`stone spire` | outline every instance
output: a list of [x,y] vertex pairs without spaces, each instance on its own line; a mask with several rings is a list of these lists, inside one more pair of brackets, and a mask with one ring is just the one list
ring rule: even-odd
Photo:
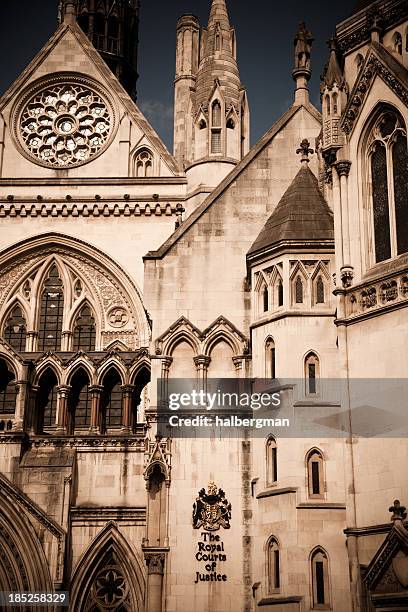
[[328,41],[330,52],[329,59],[325,73],[322,79],[323,85],[330,89],[336,84],[340,90],[344,86],[345,82],[344,75],[339,62],[337,41],[336,38],[332,38]]
[[309,104],[309,97],[308,82],[311,77],[311,50],[314,39],[312,33],[306,28],[306,24],[303,22],[299,25],[299,29],[294,40],[294,69],[292,73],[293,78],[296,84],[295,97],[295,104]]
[[236,51],[235,30],[231,28],[225,0],[212,0],[212,4],[207,29],[203,29],[201,59],[197,75],[194,103],[195,111],[202,107],[207,108],[215,84],[218,84],[223,95],[227,110],[233,106],[237,109],[240,101],[241,82],[236,57]]

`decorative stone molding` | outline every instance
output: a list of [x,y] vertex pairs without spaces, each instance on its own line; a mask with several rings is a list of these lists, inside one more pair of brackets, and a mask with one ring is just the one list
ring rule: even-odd
[[12,111],[12,134],[17,147],[24,156],[42,166],[60,169],[80,166],[103,153],[112,141],[117,129],[117,113],[110,95],[100,84],[84,75],[66,72],[60,72],[31,84],[19,99]]
[[123,436],[118,435],[100,436],[92,436],[94,435],[69,437],[70,436],[51,436],[47,437],[37,436],[30,438],[28,445],[35,448],[68,448],[77,449],[77,452],[125,452],[134,452],[141,453],[145,451],[145,443],[144,439],[145,433],[145,426],[141,424],[139,435]]
[[[353,49],[366,43],[370,40],[370,35],[372,27],[372,12],[366,15],[360,16],[356,15],[350,25],[351,18],[346,23],[337,29],[337,38],[340,50],[344,53],[347,53]],[[406,0],[392,0],[382,7],[382,26],[384,31],[398,24],[402,21],[406,19]]]
[[220,315],[212,324],[202,331],[193,325],[189,320],[184,317],[179,318],[166,332],[156,339],[155,348],[156,355],[162,355],[166,356],[170,355],[175,344],[184,338],[192,345],[197,357],[202,356],[208,356],[214,343],[223,339],[230,344],[236,356],[248,355],[249,351],[249,343],[247,338],[230,322],[224,317]]
[[27,201],[22,202],[16,201],[0,201],[0,217],[60,217],[64,218],[69,217],[104,217],[157,216],[177,216],[179,213],[179,204],[166,202],[134,202],[124,201],[124,202],[95,200],[78,202],[71,200],[58,201],[54,200],[48,201]]
[[404,306],[408,305],[408,272],[404,271],[387,278],[364,283],[347,290],[345,302],[346,304],[346,317],[350,320],[368,314],[375,313],[394,306]]
[[404,84],[401,83],[392,71],[371,51],[361,74],[356,83],[352,92],[341,123],[342,128],[347,135],[351,133],[360,114],[366,97],[368,93],[376,75],[380,76],[390,88],[401,100],[408,107],[408,91]]

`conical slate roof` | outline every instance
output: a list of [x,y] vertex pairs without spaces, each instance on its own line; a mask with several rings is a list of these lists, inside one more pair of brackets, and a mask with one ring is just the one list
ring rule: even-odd
[[344,76],[339,63],[335,39],[330,41],[330,55],[329,60],[325,74],[323,78],[323,84],[326,85],[330,90],[333,86],[336,82],[339,88],[340,88],[344,85],[345,81]]
[[334,240],[334,234],[333,215],[319,188],[317,179],[305,162],[302,166],[250,249],[248,255],[254,254],[266,249],[270,249],[288,241],[298,242],[325,242]]
[[[197,75],[194,103],[196,112],[202,106],[206,108],[215,83],[218,82],[226,103],[227,109],[233,106],[238,107],[240,96],[241,82],[237,62],[234,56],[233,49],[234,44],[233,39],[234,34],[230,24],[227,8],[225,0],[213,0],[208,24],[206,41],[204,50]],[[217,50],[216,41],[217,34],[220,36],[220,48]]]

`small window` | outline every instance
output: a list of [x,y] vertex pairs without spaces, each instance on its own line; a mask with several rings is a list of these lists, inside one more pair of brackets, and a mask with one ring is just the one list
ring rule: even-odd
[[221,127],[221,107],[220,103],[217,100],[213,102],[212,107],[212,126],[215,127]]
[[274,593],[280,589],[280,554],[279,545],[275,537],[271,537],[268,542],[267,547],[267,571],[268,593]]
[[206,128],[207,126],[206,121],[204,119],[201,119],[200,123],[199,121],[199,129],[202,130]]
[[221,153],[221,130],[212,130],[211,137],[211,153],[216,154]]
[[266,482],[267,486],[272,485],[276,483],[278,479],[277,451],[277,446],[275,438],[272,436],[270,436],[267,441],[266,446]]
[[144,178],[152,176],[153,172],[153,157],[151,153],[147,149],[143,149],[137,153],[135,160],[135,173],[136,177],[140,178]]
[[295,283],[295,300],[296,304],[303,304],[304,298],[304,289],[302,279],[298,276]]
[[323,457],[319,450],[313,450],[308,454],[307,465],[308,489],[309,497],[318,497],[320,498],[324,496],[325,489],[324,484],[324,480]]
[[10,313],[7,319],[4,334],[5,339],[15,351],[20,352],[25,351],[26,339],[26,323],[20,306],[16,305]]
[[316,283],[316,302],[317,304],[321,304],[325,303],[325,293],[324,284],[323,280],[321,276],[319,276]]
[[358,71],[360,69],[364,61],[364,58],[362,54],[358,53],[356,56],[355,61]]
[[217,51],[217,52],[221,50],[221,36],[218,34],[216,34],[215,39],[215,51]]
[[337,93],[333,93],[332,97],[333,109],[333,113],[335,116],[338,112],[338,97]]
[[270,338],[266,341],[265,348],[265,377],[268,379],[276,379],[276,350],[274,340]]
[[393,37],[393,48],[394,52],[400,55],[402,55],[403,45],[401,32],[396,32]]
[[306,395],[318,395],[318,380],[320,376],[320,365],[318,357],[314,353],[310,353],[305,360],[305,368],[306,390]]
[[226,125],[228,129],[232,129],[232,131],[235,127],[235,124],[232,118],[229,118]]
[[329,117],[331,113],[331,107],[330,96],[328,95],[325,96],[326,113]]
[[323,549],[319,548],[313,552],[311,559],[312,588],[313,598],[313,609],[326,609],[330,607],[329,586],[329,581],[328,560],[327,555]]
[[279,307],[283,306],[284,299],[284,295],[283,284],[281,279],[279,279],[278,284],[278,305]]
[[269,310],[269,293],[268,288],[269,287],[265,286],[262,293],[263,303],[263,311],[266,312]]

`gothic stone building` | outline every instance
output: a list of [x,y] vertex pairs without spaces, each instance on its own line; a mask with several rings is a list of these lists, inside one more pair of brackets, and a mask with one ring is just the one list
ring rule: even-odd
[[[407,442],[405,438],[327,437],[284,438],[272,431],[262,438],[218,436],[184,439],[157,436],[158,379],[193,378],[203,385],[209,378],[298,379],[305,384],[285,391],[295,410],[322,406],[319,379],[407,378],[408,234],[408,12],[406,0],[361,1],[351,16],[337,26],[322,82],[322,112],[309,101],[312,35],[302,23],[294,41],[294,103],[253,147],[249,147],[249,106],[237,63],[237,43],[224,0],[212,0],[208,25],[203,28],[192,14],[178,21],[174,119],[174,154],[170,153],[135,103],[139,0],[61,0],[60,26],[0,101],[0,591],[70,591],[70,611],[175,612],[302,612],[325,609],[340,612],[408,610],[408,526],[403,502],[408,503]],[[202,521],[207,498],[217,501],[216,526]],[[32,609],[16,602],[14,610]]]

